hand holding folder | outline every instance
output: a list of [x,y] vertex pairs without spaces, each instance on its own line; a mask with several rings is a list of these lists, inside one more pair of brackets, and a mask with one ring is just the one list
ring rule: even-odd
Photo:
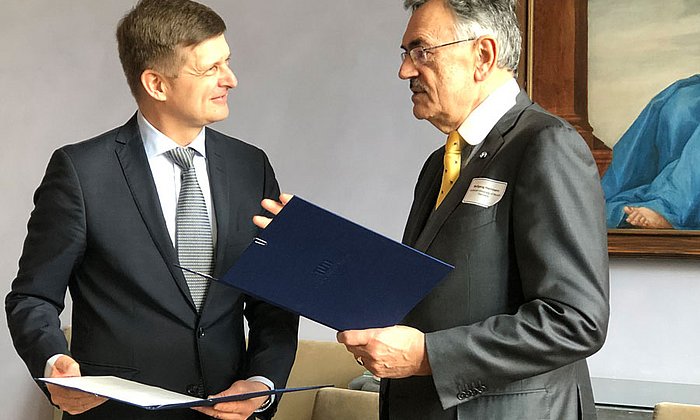
[[[266,199],[262,200],[261,204],[264,209],[273,215],[277,215],[284,207],[295,195],[283,193],[279,196],[280,202],[270,199]],[[272,220],[272,218],[260,215],[253,216],[253,221],[256,226],[263,229],[267,227]]]
[[205,407],[212,406],[224,402],[238,401],[265,396],[309,390],[333,386],[331,385],[321,385],[295,388],[275,389],[271,390],[204,399],[181,394],[161,388],[144,384],[112,376],[81,376],[77,377],[53,378],[38,378],[39,381],[77,390],[111,399],[150,410],[160,410],[180,408]]
[[[63,411],[73,414],[79,414],[92,409],[104,403],[108,399],[89,393],[87,393],[48,383],[47,388],[50,394],[50,400]],[[54,360],[49,375],[50,377],[55,378],[81,376],[80,365],[71,357],[64,354]]]

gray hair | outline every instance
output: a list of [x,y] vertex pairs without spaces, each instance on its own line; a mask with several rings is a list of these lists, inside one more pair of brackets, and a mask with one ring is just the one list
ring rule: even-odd
[[[504,68],[516,75],[521,53],[521,35],[516,14],[517,0],[442,0],[454,14],[456,22],[455,29],[457,35],[462,38],[472,38],[490,34],[494,36],[500,49],[498,53],[497,64],[498,68]],[[404,0],[404,8],[414,11],[424,4],[429,0]]]

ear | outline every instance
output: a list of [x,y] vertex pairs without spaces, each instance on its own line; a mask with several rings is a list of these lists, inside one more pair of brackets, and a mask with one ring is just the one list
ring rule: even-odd
[[475,77],[477,81],[485,81],[496,68],[498,49],[498,47],[495,39],[489,36],[485,36],[478,39],[475,46],[477,49],[477,56],[475,64]]
[[141,75],[141,83],[147,95],[156,100],[157,101],[165,101],[167,97],[166,92],[166,86],[167,82],[163,76],[155,70],[147,69]]

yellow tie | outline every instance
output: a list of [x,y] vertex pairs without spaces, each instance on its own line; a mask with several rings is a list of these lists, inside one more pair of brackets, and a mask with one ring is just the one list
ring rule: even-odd
[[437,209],[454,184],[457,180],[459,176],[461,165],[461,151],[464,141],[457,131],[453,131],[448,136],[445,148],[444,159],[444,169],[440,191],[437,200],[435,208]]

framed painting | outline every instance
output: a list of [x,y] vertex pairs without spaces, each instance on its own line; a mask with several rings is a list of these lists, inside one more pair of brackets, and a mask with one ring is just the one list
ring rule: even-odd
[[[642,111],[662,90],[680,80],[691,78],[700,71],[700,24],[700,4],[693,0],[682,0],[660,3],[655,0],[621,0],[614,2],[603,0],[521,0],[519,16],[524,33],[524,52],[518,79],[534,100],[550,111],[568,120],[581,134],[591,149],[601,174],[606,196],[612,197],[609,184],[613,174],[620,175],[619,159],[613,162],[612,148],[632,130],[631,126]],[[645,226],[626,223],[628,214],[621,214],[625,205],[614,209],[610,198],[608,208],[609,220],[608,244],[610,256],[682,258],[700,258],[700,223],[689,217],[689,222],[678,228],[649,224],[653,214],[648,218]],[[700,172],[686,172],[682,178],[687,187],[678,194],[690,213],[700,215]],[[648,167],[668,168],[667,162],[654,165],[646,155],[629,172],[633,175]],[[696,153],[690,148],[686,162],[700,161],[700,148]],[[623,144],[633,144],[628,140],[615,150],[620,157]],[[607,180],[604,175],[612,163],[612,168]],[[693,175],[699,179],[697,183],[688,175]],[[664,212],[650,205],[660,215]],[[691,202],[696,195],[699,204]],[[700,147],[700,129],[698,129],[698,143]],[[684,140],[675,149],[681,150]],[[625,211],[635,208],[629,205]]]

